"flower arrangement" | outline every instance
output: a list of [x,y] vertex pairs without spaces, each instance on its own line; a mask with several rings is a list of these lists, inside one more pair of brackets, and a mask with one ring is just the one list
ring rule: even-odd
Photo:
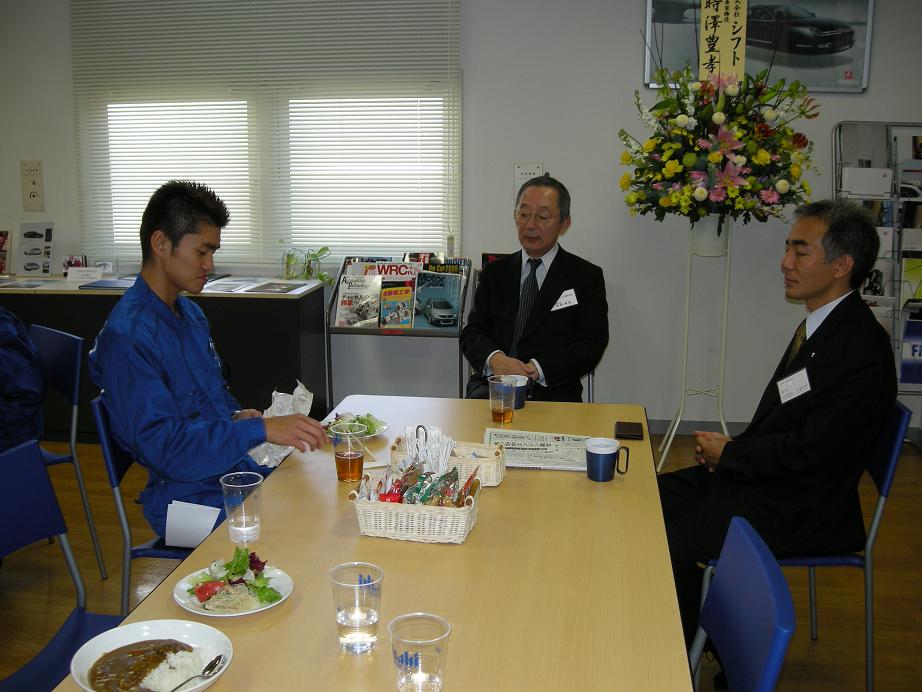
[[333,284],[333,277],[326,272],[321,271],[321,260],[331,254],[329,247],[325,246],[317,250],[304,250],[294,247],[287,248],[283,255],[283,279],[308,279],[315,278],[329,285]]
[[813,144],[790,125],[800,118],[812,119],[819,115],[817,104],[800,82],[767,84],[768,69],[738,81],[735,76],[714,75],[705,81],[694,80],[690,66],[671,74],[663,68],[656,73],[660,100],[650,108],[646,108],[635,91],[638,113],[652,134],[642,142],[621,129],[618,136],[626,148],[620,162],[634,170],[621,176],[620,185],[632,215],[653,213],[660,222],[669,213],[688,217],[692,223],[708,215],[719,215],[718,235],[725,218],[765,221],[771,216],[781,217],[784,205],[809,202],[810,186],[803,176],[806,170],[815,170],[811,160]]

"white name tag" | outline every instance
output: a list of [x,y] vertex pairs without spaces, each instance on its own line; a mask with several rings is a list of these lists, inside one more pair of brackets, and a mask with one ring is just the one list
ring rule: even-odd
[[577,300],[573,289],[568,289],[562,293],[550,311],[554,311],[575,305],[577,305]]
[[798,397],[810,391],[811,387],[809,381],[806,368],[802,369],[785,378],[776,382],[778,388],[780,399],[782,404]]
[[78,282],[83,283],[102,279],[102,267],[70,267],[67,273],[66,281],[71,282]]

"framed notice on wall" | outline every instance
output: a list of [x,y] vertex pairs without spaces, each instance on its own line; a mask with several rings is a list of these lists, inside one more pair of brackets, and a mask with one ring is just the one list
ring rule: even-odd
[[[764,3],[757,0],[709,0],[709,6],[720,5],[729,16],[741,4],[746,16],[746,73],[754,75],[771,65],[770,82],[799,80],[812,91],[863,92],[867,87],[874,0],[776,0]],[[699,64],[698,46],[700,34],[701,0],[647,0],[645,82],[654,88],[653,75],[661,66],[671,71],[682,69],[687,62],[694,67]]]

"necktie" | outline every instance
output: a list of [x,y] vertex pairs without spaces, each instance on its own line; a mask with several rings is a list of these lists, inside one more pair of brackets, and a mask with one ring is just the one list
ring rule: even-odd
[[801,322],[796,331],[794,337],[787,360],[786,367],[789,366],[796,356],[804,342],[806,341],[806,322],[805,320]]
[[512,357],[516,357],[518,343],[538,292],[538,286],[536,274],[537,269],[540,265],[542,260],[532,258],[527,261],[530,266],[530,272],[523,285],[521,290],[519,308],[517,313],[512,343],[509,354]]

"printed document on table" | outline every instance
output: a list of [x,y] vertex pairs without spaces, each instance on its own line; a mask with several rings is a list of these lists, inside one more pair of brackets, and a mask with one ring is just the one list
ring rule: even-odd
[[484,435],[484,443],[491,445],[501,443],[505,449],[505,463],[507,467],[534,468],[540,469],[582,471],[586,470],[586,441],[588,436],[551,433],[543,433],[504,429],[486,428]]

